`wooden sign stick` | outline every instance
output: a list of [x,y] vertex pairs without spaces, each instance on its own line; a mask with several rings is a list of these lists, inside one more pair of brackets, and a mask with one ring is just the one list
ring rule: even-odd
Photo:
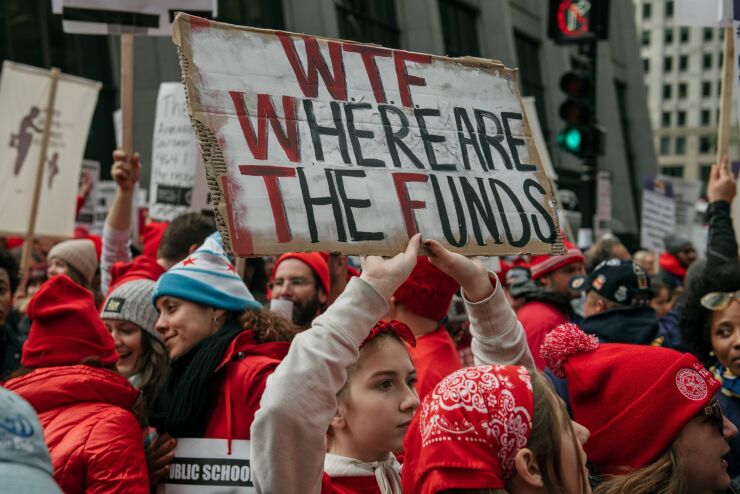
[[122,123],[122,147],[125,153],[130,157],[133,150],[133,97],[134,75],[134,38],[132,34],[121,34],[121,85],[120,92]]

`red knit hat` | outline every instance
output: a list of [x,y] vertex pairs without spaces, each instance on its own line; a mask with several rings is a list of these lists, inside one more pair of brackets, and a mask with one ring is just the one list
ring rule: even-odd
[[408,279],[399,287],[393,296],[396,302],[401,304],[407,309],[417,315],[436,321],[441,321],[446,315],[453,297],[460,285],[429,262],[428,258],[424,256],[418,256],[416,265]]
[[563,234],[563,241],[564,245],[567,250],[567,254],[553,256],[547,255],[533,256],[530,264],[531,276],[534,281],[564,266],[577,262],[584,262],[585,258],[581,250],[568,241]]
[[424,399],[421,407],[412,420],[404,441],[403,492],[409,494],[432,494],[442,491],[461,489],[500,489],[512,475],[516,453],[527,444],[532,427],[533,407],[533,394],[530,375],[523,366],[498,366],[484,365],[461,369],[447,376]]
[[691,355],[660,347],[624,344],[599,344],[595,337],[586,335],[576,325],[568,323],[558,326],[547,335],[542,346],[541,355],[554,374],[567,378],[569,404],[573,412],[573,419],[589,429],[591,434],[584,447],[590,461],[599,467],[603,474],[626,473],[625,469],[641,468],[649,464],[667,449],[685,425],[711,401],[720,387],[719,382]]
[[104,325],[96,309],[91,292],[76,284],[67,275],[57,275],[45,282],[29,303],[27,313],[32,322],[29,336],[23,347],[21,363],[24,367],[48,367],[80,364],[87,358],[95,359],[103,364],[113,364],[119,359],[113,339]]
[[275,275],[279,265],[286,259],[296,259],[308,265],[318,278],[322,285],[326,294],[329,294],[330,290],[330,279],[328,265],[326,261],[319,252],[314,252],[308,253],[290,252],[281,255],[274,264],[272,274],[272,280],[275,280]]

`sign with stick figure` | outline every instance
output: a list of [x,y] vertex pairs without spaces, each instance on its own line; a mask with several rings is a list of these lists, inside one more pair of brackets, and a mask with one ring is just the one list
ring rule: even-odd
[[[90,124],[101,83],[63,74],[58,79],[52,114],[47,114],[47,103],[52,84],[50,70],[4,61],[0,78],[0,104],[3,109],[0,124],[0,234],[24,235],[28,229],[37,175],[41,167],[42,178],[35,231],[38,236],[71,237],[74,231],[76,200],[81,164]],[[52,119],[49,127],[46,152],[41,158],[41,147],[47,118]]]

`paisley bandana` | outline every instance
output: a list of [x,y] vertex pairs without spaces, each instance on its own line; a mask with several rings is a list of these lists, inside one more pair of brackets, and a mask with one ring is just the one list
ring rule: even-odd
[[533,396],[530,375],[523,366],[498,366],[484,365],[459,370],[444,378],[425,399],[411,424],[404,443],[406,455],[403,474],[404,492],[429,493],[450,489],[468,489],[503,488],[506,480],[511,477],[516,453],[526,445],[532,428]]
[[410,328],[405,323],[395,320],[390,321],[380,320],[371,330],[367,337],[363,341],[360,345],[360,349],[371,340],[378,336],[380,334],[393,334],[413,348],[416,346],[416,340],[414,335]]

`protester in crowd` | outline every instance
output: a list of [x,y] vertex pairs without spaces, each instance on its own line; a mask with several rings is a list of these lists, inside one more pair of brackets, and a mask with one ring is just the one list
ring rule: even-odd
[[48,264],[47,273],[50,278],[57,275],[63,274],[68,276],[77,284],[91,291],[93,288],[92,283],[95,273],[98,268],[98,258],[93,241],[86,239],[77,239],[73,240],[68,240],[57,244],[50,249],[48,255]]
[[101,316],[106,327],[113,337],[119,357],[116,367],[119,373],[128,379],[134,387],[141,390],[146,404],[152,404],[167,377],[170,365],[170,359],[161,335],[154,328],[159,316],[151,303],[155,282],[142,279],[123,283],[113,290],[103,305]]
[[469,330],[470,322],[466,311],[464,302],[461,296],[455,294],[450,305],[444,324],[445,328],[449,334],[457,350],[461,362],[464,367],[474,366],[474,359],[471,348],[472,336]]
[[517,315],[524,328],[535,363],[538,369],[543,370],[544,362],[538,353],[547,332],[558,325],[575,320],[576,317],[570,302],[579,297],[580,293],[570,289],[569,282],[573,276],[584,274],[584,257],[581,251],[565,239],[564,244],[567,250],[566,254],[553,256],[536,256],[532,259],[530,271],[532,280],[536,281],[537,289],[533,290],[527,289],[520,295],[527,300],[517,311]]
[[664,237],[665,252],[660,255],[659,261],[660,267],[658,275],[664,283],[668,285],[672,290],[683,286],[688,267],[696,260],[697,256],[695,248],[689,239],[676,234],[669,234]]
[[667,348],[619,344],[600,344],[595,337],[584,334],[575,324],[565,324],[550,332],[543,343],[542,354],[549,368],[556,376],[567,379],[567,398],[574,420],[589,429],[590,437],[584,448],[589,460],[603,477],[603,482],[593,491],[598,494],[611,493],[718,493],[729,489],[731,482],[724,457],[729,449],[728,443],[738,432],[734,424],[722,415],[722,409],[715,397],[720,388],[719,382],[690,354],[683,354]]
[[[740,262],[736,260],[720,268],[709,271],[692,283],[686,303],[679,322],[683,341],[690,351],[706,365],[722,385],[718,398],[727,417],[734,423],[740,424],[740,380],[736,377],[740,375]],[[740,475],[740,437],[735,437],[730,443],[732,450],[728,459],[730,476],[735,477]]]
[[522,366],[493,366],[487,365],[462,369],[448,376],[424,399],[420,409],[412,421],[404,442],[403,489],[404,494],[448,493],[453,494],[505,492],[513,494],[529,492],[582,494],[591,492],[582,444],[588,439],[588,430],[571,421],[565,409],[542,375],[535,370],[531,374]]
[[359,275],[359,272],[354,269],[350,264],[346,255],[335,253],[320,252],[319,254],[323,257],[327,264],[329,273],[329,285],[330,289],[326,305],[329,306],[343,291],[351,277]]
[[130,160],[123,150],[116,150],[113,154],[114,162],[111,171],[112,179],[117,182],[118,188],[104,225],[103,236],[103,250],[101,258],[101,290],[105,295],[122,283],[136,279],[149,279],[155,281],[167,270],[184,259],[198,247],[215,229],[213,219],[200,213],[191,213],[182,215],[176,218],[164,229],[162,223],[152,225],[145,237],[144,251],[148,253],[156,251],[156,258],[146,254],[131,258],[130,240],[135,188],[140,176],[141,168],[139,153],[134,153]]
[[616,258],[601,262],[588,276],[576,276],[570,280],[571,290],[585,292],[584,315],[581,327],[584,332],[595,335],[602,342],[642,344],[651,344],[657,339],[659,322],[655,312],[649,305],[652,293],[649,279],[646,272],[638,265],[630,261],[623,261]]
[[442,272],[425,257],[420,256],[412,272],[406,281],[399,287],[390,300],[390,311],[384,317],[388,320],[397,320],[407,325],[414,334],[416,344],[408,350],[417,373],[416,389],[421,399],[428,393],[447,375],[463,366],[454,343],[442,322],[446,315],[454,294],[459,288],[459,284],[452,278]]
[[[401,450],[401,440],[419,402],[414,387],[414,367],[400,338],[413,342],[413,333],[401,322],[376,321],[388,311],[391,297],[415,265],[419,239],[416,235],[410,241],[406,251],[389,260],[371,256],[364,259],[361,277],[350,281],[345,291],[327,311],[315,320],[312,328],[296,337],[288,355],[270,378],[252,429],[251,456],[255,485],[261,493],[282,493],[287,492],[326,493],[376,492],[400,494],[399,466],[391,452]],[[491,364],[494,357],[501,364],[534,367],[524,334],[496,279],[481,263],[447,251],[437,242],[428,239],[424,244],[431,253],[431,263],[463,287],[463,295],[471,323],[472,348],[477,364]]]
[[18,265],[14,257],[4,249],[0,249],[0,383],[8,378],[11,373],[19,366],[23,342],[27,336],[25,328],[28,324],[21,324],[22,317],[13,307],[13,295],[18,287],[19,281]]
[[271,279],[272,300],[288,300],[293,303],[292,322],[301,329],[306,329],[310,327],[313,320],[326,309],[329,298],[330,288],[330,274],[326,260],[318,253],[304,253],[292,252],[281,255],[274,264]]
[[207,438],[226,439],[230,452],[232,439],[249,439],[251,423],[267,379],[286,353],[295,330],[289,322],[261,310],[262,306],[251,295],[224,253],[219,234],[214,232],[196,251],[159,277],[151,299],[160,313],[155,328],[163,338],[172,362],[170,373],[151,409],[150,422],[161,434],[165,432],[176,438]]
[[650,283],[653,294],[650,301],[650,305],[655,312],[657,317],[660,318],[664,316],[670,312],[676,302],[677,297],[659,277],[652,278]]
[[636,264],[640,265],[651,278],[651,279],[657,274],[656,267],[656,260],[655,253],[651,251],[645,250],[639,250],[633,255],[633,260]]
[[6,387],[26,399],[39,414],[54,468],[54,478],[65,493],[100,493],[104,492],[149,493],[149,485],[140,425],[132,412],[140,393],[114,369],[119,358],[114,342],[101,320],[90,293],[65,275],[57,275],[46,282],[30,302],[27,312],[32,321],[31,331],[23,349],[21,367],[14,378],[6,382]]
[[44,433],[37,415],[31,406],[15,393],[0,387],[0,447],[0,480],[3,492],[14,493],[45,494],[63,494],[53,478],[53,470],[48,449],[44,441]]
[[632,257],[627,249],[617,237],[609,233],[600,237],[592,246],[588,248],[584,254],[585,259],[584,266],[586,272],[590,273],[600,264],[605,261],[610,259],[631,260]]

